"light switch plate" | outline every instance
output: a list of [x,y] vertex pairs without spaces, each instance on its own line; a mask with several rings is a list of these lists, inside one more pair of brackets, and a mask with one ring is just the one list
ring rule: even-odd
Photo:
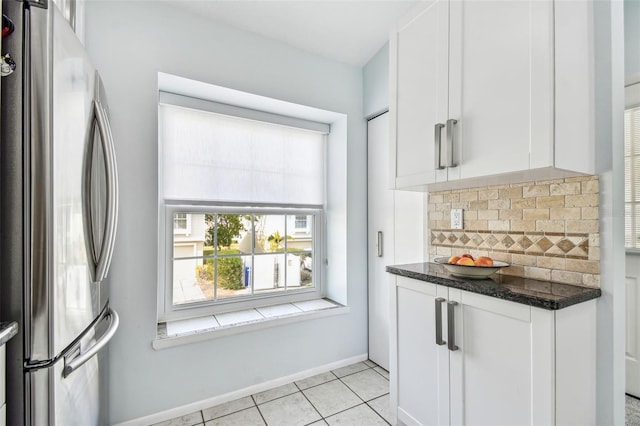
[[451,212],[451,229],[463,229],[463,210],[461,209],[452,209]]

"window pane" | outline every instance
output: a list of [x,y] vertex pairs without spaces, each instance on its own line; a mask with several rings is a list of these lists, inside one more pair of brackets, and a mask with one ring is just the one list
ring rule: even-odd
[[[197,302],[222,300],[238,297],[250,297],[255,294],[260,295],[314,288],[313,271],[313,229],[314,215],[286,215],[282,214],[175,212],[173,216],[174,230],[186,222],[192,233],[174,233],[172,249],[173,281],[173,305],[179,305]],[[305,229],[295,230],[296,223],[300,226],[304,225]]]
[[234,297],[251,295],[251,281],[252,269],[251,256],[232,256],[228,257],[221,257],[217,259],[217,299],[225,299]]
[[296,254],[288,254],[287,259],[287,290],[293,290],[303,288],[309,288],[313,287],[312,272],[312,257],[310,253],[298,253]]
[[210,299],[213,297],[212,287],[211,283],[201,277],[206,275],[206,267],[203,266],[203,259],[182,259],[173,261],[173,304],[177,305],[202,301]]
[[254,273],[253,280],[255,293],[276,292],[285,291],[285,278],[286,270],[284,254],[268,254],[266,255],[256,255],[254,258]]
[[258,221],[256,221],[256,232],[259,236],[258,239],[262,241],[260,249],[255,252],[266,252],[271,253],[280,252],[284,252],[287,241],[289,239],[285,227],[285,215],[261,215]]
[[246,219],[247,215],[241,214],[206,214],[205,218],[207,230],[207,238],[206,240],[207,246],[212,246],[224,251],[235,250],[235,253],[251,253],[252,236],[251,235],[251,221]]

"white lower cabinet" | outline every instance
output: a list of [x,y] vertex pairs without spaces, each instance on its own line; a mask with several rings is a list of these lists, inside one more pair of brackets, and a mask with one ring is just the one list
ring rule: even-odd
[[397,408],[398,423],[409,425],[532,425],[595,424],[595,300],[556,310],[548,310],[403,277],[391,276],[395,283],[395,310],[391,354],[391,409]]

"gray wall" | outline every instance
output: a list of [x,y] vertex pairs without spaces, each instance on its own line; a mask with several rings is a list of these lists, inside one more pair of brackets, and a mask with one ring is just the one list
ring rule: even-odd
[[365,66],[363,70],[364,86],[363,102],[364,106],[364,115],[369,118],[388,110],[389,104],[389,46],[388,41],[374,56]]
[[[159,2],[94,0],[86,4],[86,44],[90,55],[102,75],[107,92],[118,159],[121,192],[118,237],[110,275],[112,305],[120,312],[121,326],[110,347],[110,423],[116,423],[187,404],[367,352],[366,269],[366,131],[362,102],[363,79],[361,69],[332,61],[248,33],[217,25]],[[347,232],[349,314],[272,328],[159,351],[150,348],[156,333],[158,203],[157,196],[157,75],[159,71],[283,100],[348,114],[347,179],[348,183]]]
[[624,0],[624,26],[625,48],[625,77],[637,77],[636,82],[640,76],[640,0]]

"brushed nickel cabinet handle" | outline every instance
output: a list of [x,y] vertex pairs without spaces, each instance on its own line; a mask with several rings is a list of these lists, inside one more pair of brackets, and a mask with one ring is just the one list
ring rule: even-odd
[[447,161],[445,165],[447,167],[456,167],[457,165],[454,160],[454,125],[457,124],[457,120],[453,119],[449,119],[446,123],[447,148]]
[[446,341],[442,340],[442,304],[446,300],[443,298],[436,298],[435,301],[435,339],[437,345],[442,345],[446,344]]
[[442,129],[445,125],[438,122],[435,126],[434,142],[435,148],[435,167],[437,170],[441,170],[445,168],[441,162],[441,137]]
[[448,349],[451,351],[455,351],[460,348],[455,344],[455,316],[454,318],[455,311],[455,307],[458,303],[454,301],[448,301],[447,304],[447,314],[448,336]]

